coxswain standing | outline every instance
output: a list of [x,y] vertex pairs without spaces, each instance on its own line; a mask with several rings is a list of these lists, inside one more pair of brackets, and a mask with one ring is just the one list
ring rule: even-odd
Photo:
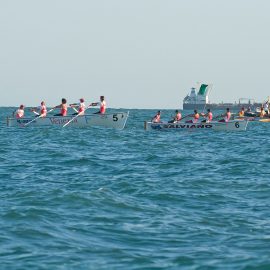
[[[84,99],[82,98],[78,101],[80,101],[79,105],[78,103],[70,104],[70,108],[71,107],[77,112],[72,115],[77,115],[79,115],[77,114],[83,115],[85,111],[86,105],[85,107]],[[75,107],[78,107],[78,111],[77,111]]]
[[229,122],[229,121],[231,117],[231,113],[229,108],[227,108],[226,111],[225,115],[223,115],[224,117],[225,118],[218,121],[220,122]]
[[61,109],[59,114],[55,114],[54,116],[66,116],[67,114],[67,108],[68,110],[67,105],[67,100],[64,98],[62,98],[62,102],[61,104],[54,107],[55,108],[59,108]]
[[105,97],[104,96],[100,96],[100,102],[99,103],[100,107],[100,111],[97,113],[104,114],[105,114],[106,110],[106,104]]
[[16,111],[16,116],[15,114],[16,118],[23,118],[24,116],[24,110],[25,106],[24,105],[20,105],[20,106]]
[[100,110],[94,114],[105,114],[106,110],[106,103],[105,98],[104,96],[100,96],[100,102],[92,103],[91,106],[95,106],[100,105]]
[[156,115],[152,118],[151,122],[156,123],[160,123],[161,121],[161,111],[158,111]]
[[105,114],[106,110],[106,103],[105,98],[106,97],[102,96],[100,98],[100,112],[101,114]]

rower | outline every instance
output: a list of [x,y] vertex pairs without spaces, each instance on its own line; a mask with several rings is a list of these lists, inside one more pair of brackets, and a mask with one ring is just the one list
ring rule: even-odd
[[[82,98],[78,101],[80,101],[80,103],[76,103],[70,104],[70,108],[71,107],[77,112],[72,115],[76,115],[78,114],[83,115],[85,110],[85,106],[86,108],[84,101],[84,99]],[[78,107],[78,110],[75,108]]]
[[260,118],[264,118],[264,117],[266,113],[263,106],[262,105],[259,116]]
[[106,110],[106,103],[105,98],[104,96],[100,96],[100,102],[96,102],[91,104],[91,106],[95,106],[100,105],[100,110],[94,114],[105,114]]
[[[36,117],[46,117],[47,113],[47,109],[44,101],[42,101],[40,106],[36,108],[31,109],[31,111],[33,111],[36,115]],[[38,113],[35,111],[37,110],[39,109],[41,111]]]
[[159,110],[156,115],[152,118],[151,122],[156,123],[160,123],[161,121],[161,111]]
[[244,117],[245,113],[244,106],[243,108],[242,106],[241,111],[239,111],[239,117]]
[[186,121],[186,123],[197,123],[200,117],[200,115],[197,110],[194,110],[194,114],[193,115],[189,115],[193,117],[193,119],[191,120]]
[[269,106],[268,102],[269,101],[265,102],[263,107],[266,114],[268,115],[269,113]]
[[210,123],[212,121],[213,117],[213,115],[210,109],[207,109],[207,113],[203,115],[202,113],[202,116],[206,118],[208,118],[200,122],[205,122]]
[[168,121],[168,123],[175,123],[181,121],[182,116],[180,112],[177,110],[175,111],[175,115],[172,120]]
[[44,101],[41,102],[40,111],[40,117],[46,117],[47,113],[47,109]]
[[24,110],[25,106],[24,105],[20,105],[20,106],[16,111],[16,118],[23,118],[24,116]]
[[226,112],[223,116],[224,116],[224,119],[219,120],[219,122],[229,122],[229,121],[231,117],[231,113],[229,107],[228,109],[227,107]]
[[62,100],[61,104],[54,107],[55,108],[60,108],[61,110],[59,114],[55,114],[54,116],[66,116],[67,114],[67,108],[68,110],[67,105],[67,100],[64,98],[62,98]]

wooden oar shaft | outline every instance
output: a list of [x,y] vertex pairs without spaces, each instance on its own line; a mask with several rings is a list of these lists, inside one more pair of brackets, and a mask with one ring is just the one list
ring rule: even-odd
[[79,116],[83,114],[82,113],[78,113],[76,116],[71,119],[66,123],[62,126],[65,127],[71,123],[73,121]]
[[90,104],[84,111],[84,112],[81,112],[76,115],[76,116],[71,119],[66,123],[63,125],[63,129],[65,127],[75,120],[78,116],[82,115],[87,109],[90,109],[88,108],[92,105]]
[[270,122],[270,119],[261,119],[258,121],[263,122]]
[[219,117],[223,117],[224,115],[225,114],[220,114],[220,115],[213,117],[213,119],[217,119]]
[[[38,119],[42,117],[42,115],[38,115],[40,116],[36,117],[32,120],[24,125],[25,126],[26,126]],[[48,113],[54,110],[54,108],[53,108],[46,113]]]
[[188,115],[187,115],[181,118],[181,120],[191,116],[194,114],[190,114]]
[[37,117],[36,117],[32,120],[24,125],[25,126],[26,126],[33,122],[42,116],[40,115]]

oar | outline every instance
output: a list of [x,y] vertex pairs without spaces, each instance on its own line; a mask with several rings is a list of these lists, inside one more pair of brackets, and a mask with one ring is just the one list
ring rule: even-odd
[[78,104],[74,103],[73,104],[69,104],[70,107],[77,113],[78,113],[78,111],[74,106]]
[[[36,117],[32,120],[24,125],[25,126],[26,126],[38,119],[42,117],[42,115],[38,115],[40,116]],[[48,113],[52,111],[53,110],[55,109],[53,108],[46,113]]]
[[263,122],[270,122],[270,119],[261,119],[258,121]]
[[63,125],[63,128],[67,126],[68,125],[73,121],[79,116],[83,114],[90,106],[92,106],[92,104],[90,104],[84,111],[84,112],[81,112],[79,113],[74,117],[66,123]]
[[54,107],[48,111],[47,114],[53,111],[56,107]]
[[42,115],[38,115],[40,116],[36,117],[32,120],[24,125],[25,126],[26,126],[33,122],[39,118],[41,118]]
[[224,116],[224,114],[220,114],[220,115],[213,117],[212,121],[213,120],[216,119],[220,117]]
[[[180,121],[180,122],[184,119],[188,117],[190,117],[194,115],[195,114],[191,114],[187,115],[181,118]],[[202,113],[200,113],[198,114],[202,116]]]
[[183,117],[182,117],[180,121],[181,121],[186,118],[192,116],[194,114],[190,114],[188,115],[187,115]]
[[35,112],[37,111],[31,110],[33,113],[39,116],[39,113]]
[[205,102],[204,108],[203,106],[203,110],[201,114],[204,114],[204,110],[205,110],[207,104]]
[[77,114],[78,112],[78,110],[76,108],[72,107],[71,107]]

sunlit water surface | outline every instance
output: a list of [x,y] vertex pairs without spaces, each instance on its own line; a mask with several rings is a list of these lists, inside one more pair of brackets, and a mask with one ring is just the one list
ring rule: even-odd
[[[6,127],[5,116],[10,114],[14,108],[0,108],[1,125],[0,134],[0,196],[1,200],[0,217],[0,269],[224,269],[270,269],[270,123],[249,123],[247,132],[218,132],[158,131],[146,132],[143,128],[143,121],[150,118],[156,112],[149,110],[130,110],[130,115],[125,129],[120,131],[100,128],[40,128],[36,127],[16,128]],[[166,111],[162,113],[169,117],[174,111]]]

